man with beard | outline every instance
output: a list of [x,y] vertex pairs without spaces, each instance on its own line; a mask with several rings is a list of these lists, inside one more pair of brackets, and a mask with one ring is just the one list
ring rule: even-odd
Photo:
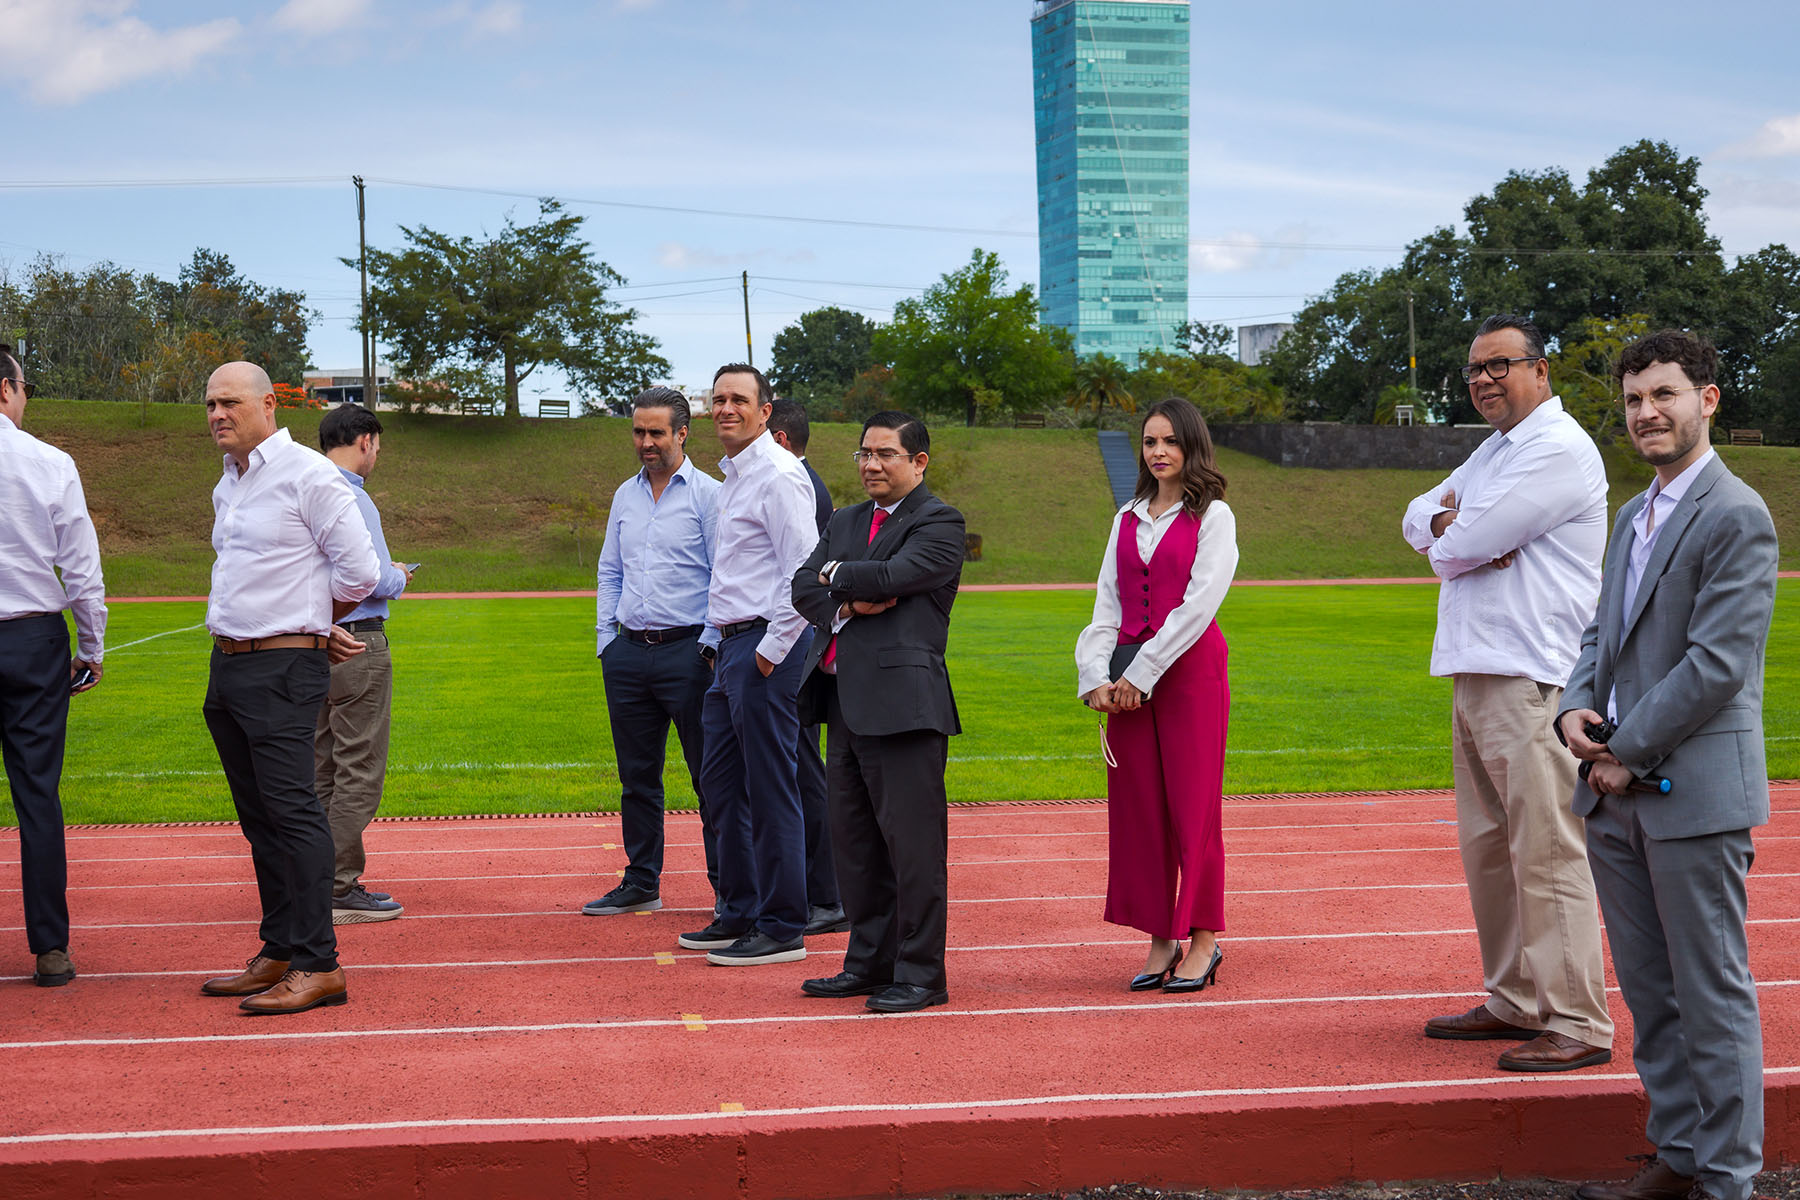
[[1708,442],[1708,421],[1719,401],[1716,349],[1684,331],[1663,331],[1626,347],[1615,367],[1628,435],[1657,477],[1648,489],[1622,506],[1615,523],[1601,599],[1558,714],[1557,732],[1585,765],[1572,810],[1586,820],[1587,845],[1620,989],[1633,1018],[1635,1063],[1650,1104],[1646,1135],[1655,1148],[1635,1177],[1621,1184],[1586,1184],[1575,1193],[1582,1200],[1747,1200],[1762,1162],[1763,1092],[1760,1012],[1746,948],[1746,876],[1755,855],[1750,829],[1768,823],[1770,811],[1762,722],[1764,660],[1776,591],[1778,552],[1776,530],[1760,496],[1725,467]]
[[615,491],[597,571],[597,643],[621,787],[621,828],[629,863],[619,885],[582,907],[585,915],[613,915],[661,909],[660,882],[664,852],[664,765],[669,726],[673,722],[700,806],[709,878],[716,884],[715,841],[700,785],[702,757],[701,713],[719,633],[705,624],[714,553],[719,481],[701,472],[683,452],[689,432],[689,404],[680,391],[654,386],[634,398],[631,435],[642,468]]

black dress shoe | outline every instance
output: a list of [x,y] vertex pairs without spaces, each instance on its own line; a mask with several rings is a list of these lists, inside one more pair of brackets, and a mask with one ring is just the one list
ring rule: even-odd
[[1164,985],[1165,981],[1172,977],[1176,963],[1172,962],[1158,973],[1145,973],[1134,976],[1129,985],[1129,990],[1135,992],[1153,990],[1160,988]]
[[850,928],[850,922],[840,904],[831,906],[811,906],[808,918],[802,934],[807,937],[846,931]]
[[942,989],[934,990],[918,985],[897,983],[888,986],[870,996],[865,1005],[868,1010],[881,1013],[901,1013],[917,1011],[927,1007],[947,1004],[947,990]]
[[832,977],[808,979],[802,983],[801,990],[808,996],[827,998],[837,998],[871,994],[883,991],[892,986],[889,982],[875,980],[846,971]]
[[1201,991],[1214,982],[1223,956],[1222,947],[1215,943],[1215,947],[1206,969],[1201,976],[1194,978],[1183,977],[1172,972],[1168,980],[1161,985],[1161,991],[1168,993],[1193,993]]

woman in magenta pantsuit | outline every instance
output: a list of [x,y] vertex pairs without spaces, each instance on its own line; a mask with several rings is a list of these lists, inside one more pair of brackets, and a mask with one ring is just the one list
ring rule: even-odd
[[[1226,643],[1213,619],[1236,570],[1235,519],[1223,500],[1225,480],[1216,468],[1209,434],[1200,413],[1186,400],[1170,399],[1148,408],[1142,425],[1138,482],[1134,500],[1115,518],[1099,577],[1093,622],[1077,640],[1078,690],[1087,706],[1107,715],[1109,865],[1105,920],[1141,930],[1151,937],[1144,971],[1130,982],[1131,990],[1200,991],[1215,979],[1223,953],[1216,937],[1223,928],[1222,780],[1229,708]],[[1141,647],[1115,679],[1111,666],[1117,646]]]

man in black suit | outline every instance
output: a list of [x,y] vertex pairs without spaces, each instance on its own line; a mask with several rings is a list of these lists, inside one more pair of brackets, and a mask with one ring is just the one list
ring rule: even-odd
[[948,736],[961,731],[944,659],[950,617],[965,551],[962,514],[934,496],[922,481],[929,457],[929,434],[923,423],[903,412],[882,412],[865,421],[857,459],[869,501],[835,512],[819,545],[794,576],[793,606],[818,629],[805,666],[800,701],[801,720],[826,721],[830,811],[838,876],[852,929],[842,974],[804,981],[805,994],[822,997],[867,996],[871,1012],[910,1012],[946,1002],[947,812],[944,782]]
[[[850,925],[842,906],[835,870],[827,806],[827,784],[824,764],[820,754],[820,730],[817,723],[802,721],[797,749],[797,779],[803,810],[809,914],[803,934],[813,936],[845,931]],[[789,398],[775,398],[767,426],[776,443],[798,457],[808,473],[815,494],[817,531],[823,535],[834,509],[829,489],[806,457],[811,425],[803,405]]]

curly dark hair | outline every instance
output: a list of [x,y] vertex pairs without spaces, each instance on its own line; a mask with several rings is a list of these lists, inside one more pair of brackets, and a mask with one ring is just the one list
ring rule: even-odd
[[1211,502],[1224,497],[1227,484],[1226,478],[1216,467],[1213,446],[1205,420],[1196,407],[1184,398],[1172,397],[1153,404],[1145,411],[1140,426],[1140,440],[1138,452],[1138,475],[1134,499],[1147,500],[1155,497],[1159,489],[1158,481],[1149,469],[1142,455],[1143,429],[1151,418],[1160,416],[1168,420],[1183,454],[1182,486],[1184,507],[1200,518]]
[[1704,387],[1716,383],[1719,356],[1716,349],[1708,339],[1682,330],[1666,329],[1648,335],[1629,345],[1621,353],[1613,368],[1614,379],[1621,382],[1626,374],[1640,373],[1658,362],[1669,363],[1680,367],[1693,384]]

